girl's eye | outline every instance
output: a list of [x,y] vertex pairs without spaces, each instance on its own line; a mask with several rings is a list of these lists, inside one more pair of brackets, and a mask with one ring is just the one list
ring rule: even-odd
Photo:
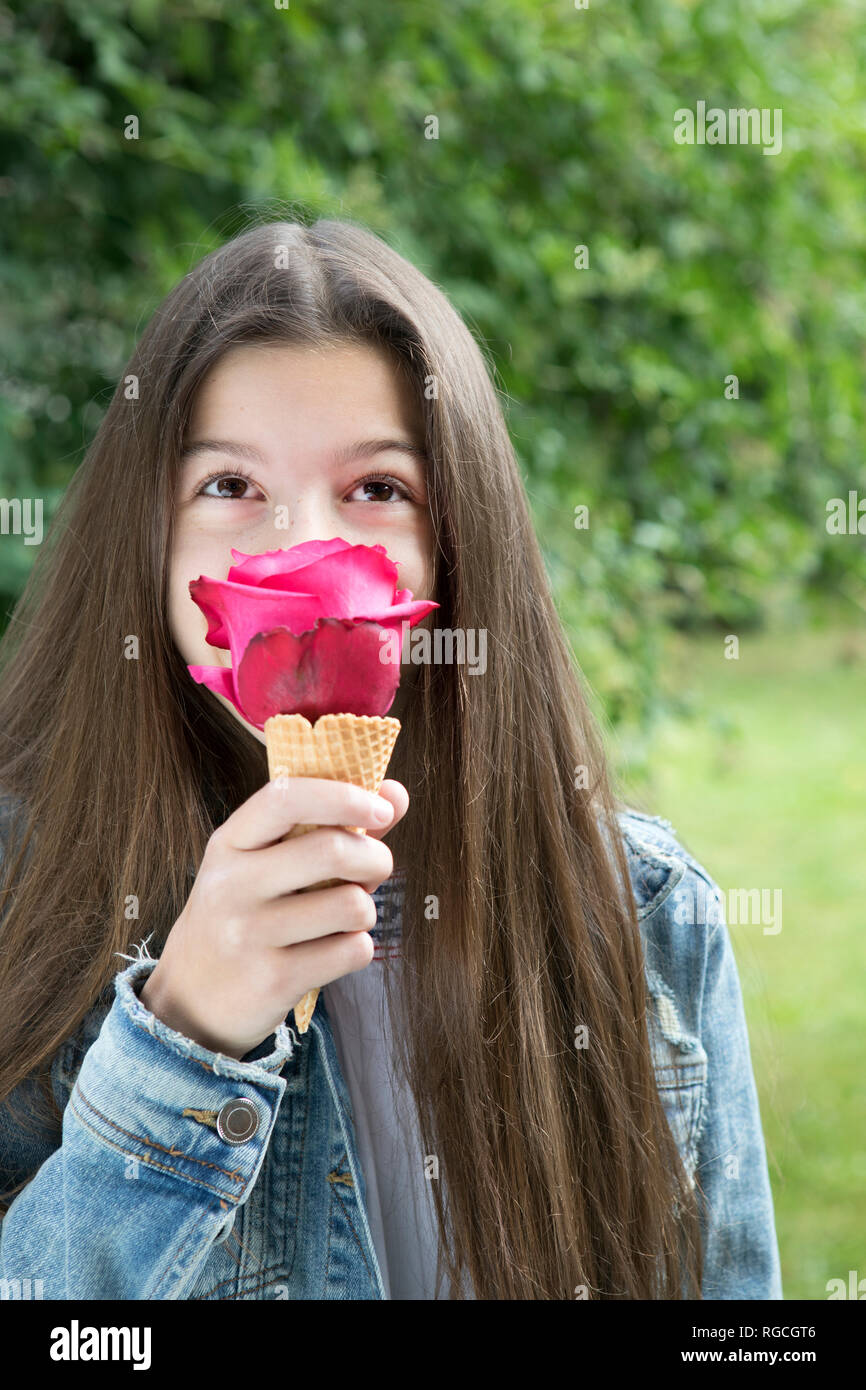
[[[255,486],[253,478],[243,470],[235,470],[231,472],[214,473],[204,480],[197,490],[196,495],[225,500],[253,500],[243,495],[247,484]],[[367,501],[391,503],[402,501],[412,502],[412,497],[408,490],[396,478],[380,474],[369,474],[357,482],[354,491],[360,488],[365,488]],[[214,483],[221,484],[227,483],[242,484],[240,491],[229,492],[224,490],[210,493],[205,490]],[[372,490],[377,490],[380,495],[371,495]],[[381,496],[382,490],[391,495]]]
[[236,470],[230,473],[225,472],[212,474],[205,480],[197,491],[196,495],[200,495],[228,500],[251,500],[242,495],[243,488],[240,495],[234,495],[226,492],[216,493],[208,493],[204,490],[215,482],[219,483],[227,480],[244,484],[253,483],[252,477],[242,470]]
[[387,475],[371,474],[366,476],[356,484],[356,488],[385,490],[392,494],[396,491],[400,496],[371,496],[368,491],[368,501],[379,502],[411,501],[412,498],[407,489],[396,479]]

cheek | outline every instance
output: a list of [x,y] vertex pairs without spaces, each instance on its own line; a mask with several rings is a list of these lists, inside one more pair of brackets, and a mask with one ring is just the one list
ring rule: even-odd
[[[420,599],[431,599],[434,586],[435,568],[433,549],[433,539],[429,526],[419,526],[413,545],[405,553],[405,564],[398,564],[398,575],[397,588],[410,588],[414,597]],[[395,544],[394,551],[399,550]]]
[[420,587],[412,591],[420,598],[431,599],[435,585],[435,539],[429,514],[425,514],[418,533],[417,564],[412,566]]
[[196,648],[194,614],[188,610],[188,594],[184,586],[172,577],[169,583],[168,606],[168,622],[172,637],[180,653],[188,664],[197,664],[199,660]]
[[207,624],[205,617],[192,599],[189,592],[189,582],[203,573],[211,573],[206,564],[199,563],[196,556],[181,545],[176,550],[169,565],[168,586],[168,621],[171,634],[178,649],[188,664],[220,664],[216,649],[209,646],[206,640]]

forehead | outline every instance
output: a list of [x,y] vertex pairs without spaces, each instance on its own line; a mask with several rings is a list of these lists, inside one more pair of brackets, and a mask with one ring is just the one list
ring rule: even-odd
[[420,426],[421,418],[415,395],[390,353],[376,345],[342,342],[324,345],[268,344],[240,344],[229,349],[208,372],[195,395],[190,420],[195,428],[217,414],[254,418],[262,410],[272,415],[289,414],[299,418],[312,414],[327,418],[351,410],[353,416],[387,416]]

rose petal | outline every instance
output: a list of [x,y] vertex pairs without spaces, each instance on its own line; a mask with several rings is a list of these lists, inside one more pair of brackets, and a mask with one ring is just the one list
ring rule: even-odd
[[239,562],[229,570],[228,577],[230,581],[258,585],[271,574],[285,574],[341,549],[349,548],[350,543],[338,538],[324,541],[313,540],[285,549],[277,549],[251,556],[232,548],[231,553]]
[[333,617],[352,617],[387,610],[393,604],[398,572],[397,567],[387,556],[384,547],[353,546],[345,550],[322,557],[286,574],[274,573],[261,581],[262,587],[318,595],[321,601],[321,613]]
[[237,678],[238,696],[249,721],[262,729],[266,719],[278,713],[303,715],[312,722],[325,712],[383,716],[392,705],[400,679],[399,644],[383,641],[381,634],[389,630],[378,623],[326,618],[319,621],[314,630],[297,636],[283,627],[253,636],[239,664]]
[[[404,627],[418,623],[439,605],[432,601],[412,599],[411,589],[397,589],[398,568],[383,546],[353,545],[339,537],[252,556],[232,548],[234,562],[225,581],[202,576],[188,584],[190,593],[208,621],[207,642],[230,651],[232,667],[189,667],[193,678],[229,700],[245,720],[260,728],[272,712],[301,712],[313,720],[322,712],[384,714],[393,702],[400,676],[400,640]],[[389,631],[392,640],[383,649],[382,634]]]
[[203,576],[189,583],[189,592],[207,618],[209,626],[206,638],[210,645],[231,649],[233,666],[236,666],[251,638],[258,632],[284,625],[297,633],[310,629],[318,617],[327,616],[318,598],[314,595],[302,593],[297,594],[212,579]]
[[203,684],[216,694],[224,696],[234,705],[243,718],[247,718],[245,712],[238,700],[235,688],[234,673],[230,668],[214,666],[189,666],[188,669],[193,679],[198,683]]
[[317,619],[323,617],[349,617],[378,622],[388,619],[408,619],[413,626],[438,605],[429,601],[419,600],[394,606],[388,602],[360,604],[349,613],[337,611],[332,603],[326,604],[319,595],[268,588],[260,588],[202,577],[189,583],[189,592],[208,620],[206,639],[210,645],[230,650],[235,668],[253,635],[283,625],[296,634],[311,629]]

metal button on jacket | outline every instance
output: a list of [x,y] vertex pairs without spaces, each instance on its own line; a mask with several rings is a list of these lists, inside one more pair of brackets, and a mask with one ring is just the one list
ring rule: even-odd
[[226,1103],[217,1114],[216,1123],[217,1132],[224,1141],[230,1144],[241,1144],[252,1138],[258,1130],[260,1121],[259,1113],[254,1103],[249,1099],[241,1097]]

